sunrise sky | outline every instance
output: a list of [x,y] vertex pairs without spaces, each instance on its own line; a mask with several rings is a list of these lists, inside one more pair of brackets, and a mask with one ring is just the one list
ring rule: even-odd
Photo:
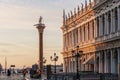
[[4,68],[5,56],[7,59],[7,67],[9,68],[10,65],[16,65],[17,68],[21,68],[25,65],[26,66],[30,66],[38,62],[38,32],[34,25],[35,24],[37,24],[40,16],[43,16],[44,24],[45,22],[46,27],[44,31],[44,56],[47,60],[47,64],[53,64],[50,60],[50,56],[52,56],[55,51],[59,57],[58,65],[59,64],[63,63],[62,56],[60,53],[62,50],[62,32],[60,28],[62,25],[62,13],[63,9],[66,9],[67,14],[71,10],[73,11],[75,7],[76,7],[81,4],[82,1],[82,4],[84,0],[0,0],[0,62],[3,66]]

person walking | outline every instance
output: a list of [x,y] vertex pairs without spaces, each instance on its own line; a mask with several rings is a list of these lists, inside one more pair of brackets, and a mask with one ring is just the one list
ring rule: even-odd
[[23,77],[25,78],[27,71],[26,69],[23,69]]
[[9,68],[7,71],[7,76],[11,76],[11,70]]

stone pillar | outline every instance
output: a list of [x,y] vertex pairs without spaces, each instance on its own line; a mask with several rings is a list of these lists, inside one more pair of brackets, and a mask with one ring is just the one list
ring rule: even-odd
[[107,59],[106,61],[107,57],[106,54],[107,54],[105,49],[104,54],[104,61],[105,59],[104,64],[104,73],[107,73]]
[[118,14],[118,29],[120,32],[120,6],[118,6],[117,8],[118,12],[117,10]]
[[99,73],[101,73],[101,55],[99,51]]
[[116,73],[116,69],[114,68],[116,68],[116,64],[114,63],[116,63],[115,56],[116,52],[115,54],[115,49],[113,49],[112,54],[112,73]]
[[89,35],[90,39],[93,39],[95,37],[94,34],[94,20],[92,20],[91,22],[90,20],[89,31]]
[[82,31],[81,33],[82,29],[81,31],[81,25],[80,27],[80,44],[82,41]]
[[118,54],[118,74],[120,80],[120,48],[117,48]]
[[111,50],[109,50],[111,49],[107,50],[107,68],[108,70],[107,69],[108,73],[111,73]]
[[110,62],[111,60],[111,66],[110,64],[111,68],[111,73],[113,73],[113,50],[111,48],[110,53],[111,57]]
[[65,67],[66,69],[66,65],[65,58],[63,58],[64,62],[63,60],[63,72],[67,71],[66,70]]
[[113,31],[113,11],[112,10],[110,11],[111,17],[111,28],[110,31],[111,29],[110,33],[114,32]]
[[70,33],[69,37],[70,35],[70,47],[72,47],[72,33],[70,31],[69,35]]
[[[66,49],[65,48],[65,35],[63,35],[63,49]],[[62,50],[64,51],[66,50]]]
[[115,31],[115,9],[112,10],[112,15],[113,23],[112,21],[113,25],[112,28],[114,33]]
[[106,50],[106,55],[105,53],[106,57],[106,73],[109,73],[109,65],[108,67],[109,63],[109,59],[110,53],[109,55],[109,50]]
[[72,48],[74,45],[74,38],[73,31],[71,32],[72,36]]
[[65,41],[64,46],[66,52],[66,34],[64,34],[65,39],[63,40]]
[[40,17],[39,22],[40,23],[36,24],[35,25],[38,30],[39,34],[39,68],[41,71],[42,73],[43,71],[43,33],[45,26],[42,22],[42,17]]
[[94,35],[96,39],[97,36],[97,19],[95,17],[94,22]]
[[69,32],[69,47],[71,47],[71,32]]
[[86,35],[85,34],[86,40],[87,42],[88,40],[88,24],[87,22],[85,29],[85,33]]
[[106,13],[106,32],[107,30],[106,34],[110,34],[109,33],[110,28],[109,30],[109,24],[108,15],[110,14]]
[[91,21],[90,20],[88,28],[89,32],[88,30],[89,34],[88,32],[89,40],[91,40],[93,35],[92,32],[93,34],[92,28],[91,24],[92,25]]
[[96,56],[96,52],[93,54],[95,54],[94,61],[94,72],[97,72],[97,67]]
[[82,42],[84,42],[84,26],[81,27],[82,31]]
[[68,31],[66,34],[66,44],[67,42],[66,46],[68,50],[68,43],[69,45],[68,41],[69,43],[68,38],[69,40],[68,35]]
[[80,42],[80,28],[78,28],[78,45]]
[[70,32],[66,35],[68,35],[68,50],[70,46],[70,35],[69,37]]
[[101,16],[99,16],[99,36],[101,36]]
[[104,27],[105,31],[104,29],[105,32],[103,33],[108,34],[108,28],[107,24],[108,26],[107,14],[107,13],[104,14],[105,18],[105,29]]

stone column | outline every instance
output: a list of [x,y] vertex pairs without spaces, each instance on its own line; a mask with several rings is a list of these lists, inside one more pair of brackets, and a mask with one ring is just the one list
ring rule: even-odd
[[42,17],[40,17],[39,22],[40,23],[33,25],[36,26],[37,30],[38,28],[39,36],[39,70],[40,68],[42,74],[43,70],[43,33],[45,26],[42,22]]
[[101,16],[99,16],[99,36],[101,36]]
[[93,54],[95,54],[94,61],[94,72],[97,72],[97,67],[96,56],[96,52]]
[[74,38],[73,31],[71,31],[72,37],[72,48],[74,45]]
[[78,45],[80,42],[80,28],[78,28]]
[[113,22],[112,30],[113,28],[113,32],[115,32],[115,10],[114,8],[112,12],[112,17],[113,21],[112,24]]
[[88,41],[88,23],[86,25],[85,32],[86,36],[85,34],[86,38],[86,41]]
[[106,66],[105,70],[106,68],[106,73],[109,73],[109,65],[108,67],[109,61],[109,57],[110,53],[109,55],[109,50],[106,50],[106,55],[105,53],[106,57]]
[[120,32],[120,6],[118,6],[117,8],[118,12],[117,10],[118,14],[118,29]]
[[109,22],[108,17],[108,13],[106,13],[106,34],[109,34],[109,29],[110,31],[109,26]]
[[94,35],[96,39],[97,36],[97,19],[95,17],[94,22]]
[[84,26],[81,27],[82,33],[82,42],[84,42]]
[[66,65],[65,58],[63,58],[64,62],[63,60],[63,72],[67,71],[66,70]]
[[108,33],[107,29],[108,30],[107,22],[108,24],[107,18],[107,14],[106,13],[104,14],[105,18],[105,29],[104,27],[105,31],[104,29],[105,32],[103,33],[107,34]]
[[66,50],[66,34],[64,34],[64,50]]
[[[95,30],[94,21],[93,19],[91,24],[92,30],[91,29],[92,33],[92,39],[95,38],[94,33],[95,35]],[[89,35],[90,37],[90,34]]]
[[110,50],[111,60],[110,58],[111,62],[111,66],[110,64],[111,68],[111,73],[113,73],[113,64],[114,66],[113,61],[113,50],[112,49]]
[[[65,35],[63,35],[63,49],[66,49],[65,48]],[[63,51],[64,51],[65,50],[63,50]]]
[[89,33],[88,32],[89,40],[93,39],[92,38],[92,33],[93,33],[91,24],[92,24],[90,20],[88,28],[90,30],[88,31]]
[[111,17],[111,28],[110,31],[111,29],[110,33],[114,32],[113,31],[113,11],[112,10],[110,11]]
[[106,54],[107,54],[105,49],[104,54],[104,61],[105,59],[104,64],[104,73],[107,73],[107,59],[106,61],[107,57]]
[[80,27],[80,44],[82,41],[82,31],[81,33],[82,29],[81,31],[81,25]]
[[66,49],[68,49],[68,33],[66,33]]
[[120,48],[117,48],[118,56],[118,74],[120,80]]
[[101,73],[101,55],[99,51],[99,73]]
[[69,37],[70,35],[70,47],[72,47],[72,33],[70,31],[69,35],[70,33]]

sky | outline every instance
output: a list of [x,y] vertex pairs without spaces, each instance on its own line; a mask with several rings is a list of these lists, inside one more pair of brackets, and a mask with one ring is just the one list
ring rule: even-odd
[[10,65],[16,65],[16,68],[21,68],[24,66],[31,67],[32,64],[38,63],[38,32],[34,24],[37,24],[40,16],[44,17],[43,18],[43,22],[46,26],[45,30],[44,31],[44,40],[43,38],[44,44],[43,42],[44,48],[44,56],[47,60],[47,63],[45,64],[52,64],[54,63],[50,61],[50,56],[54,56],[53,55],[55,52],[59,57],[58,61],[56,62],[59,64],[63,63],[63,59],[61,54],[60,54],[62,51],[62,32],[61,28],[62,24],[62,15],[63,9],[65,9],[67,14],[71,10],[73,11],[77,6],[84,2],[84,0],[0,0],[0,62],[3,66],[4,68],[5,62],[5,56],[7,60],[7,66],[9,69]]

